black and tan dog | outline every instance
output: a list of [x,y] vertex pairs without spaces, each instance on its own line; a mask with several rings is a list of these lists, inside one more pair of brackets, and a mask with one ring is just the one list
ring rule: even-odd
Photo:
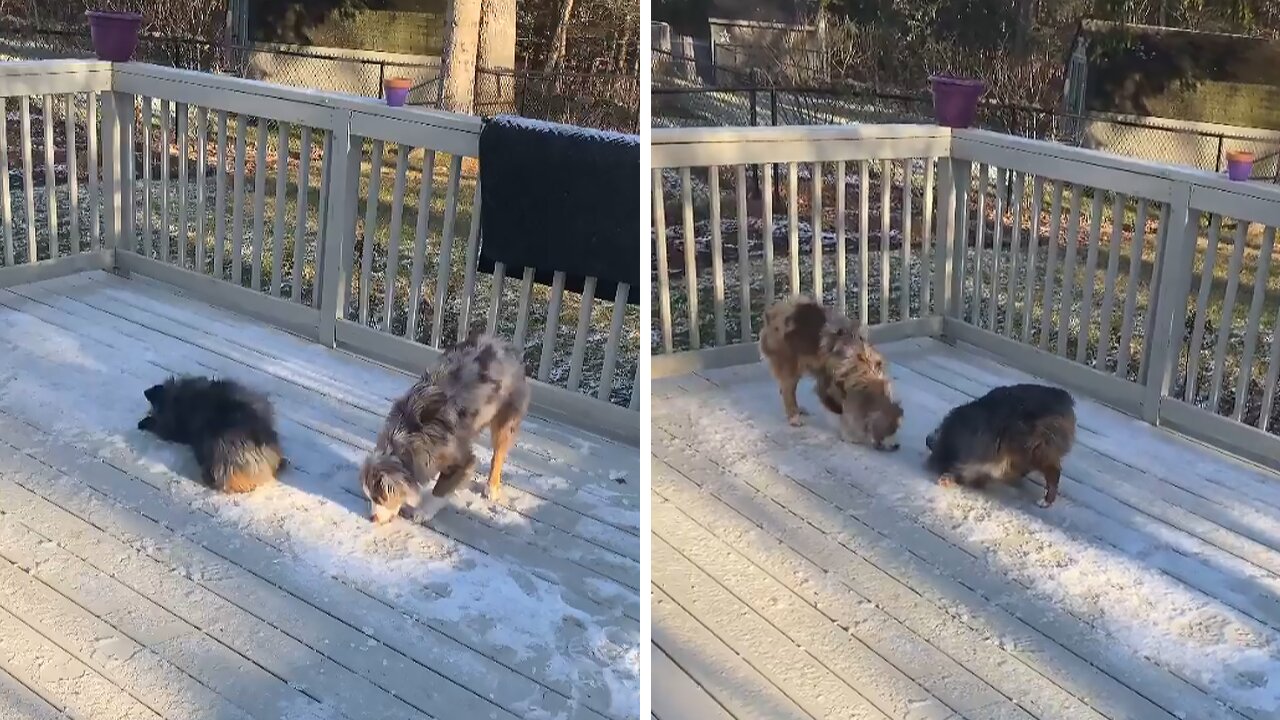
[[476,463],[471,443],[488,427],[493,449],[488,480],[489,499],[500,500],[502,467],[529,405],[529,391],[521,358],[513,347],[498,338],[478,333],[465,342],[446,351],[439,367],[421,378],[405,395],[394,403],[373,450],[360,469],[361,488],[371,503],[371,521],[383,523],[421,504],[425,487],[433,479],[437,479],[421,513],[429,520],[445,503],[447,497],[472,475]]
[[1033,471],[1039,471],[1044,477],[1046,493],[1039,506],[1048,507],[1057,497],[1063,459],[1073,447],[1075,437],[1076,423],[1073,397],[1063,389],[1035,384],[1021,384],[996,388],[980,398],[951,410],[925,441],[929,451],[928,465],[943,486],[962,484],[980,487],[989,482],[1013,482]]
[[896,435],[902,420],[902,408],[895,400],[883,357],[867,339],[864,328],[806,296],[799,296],[772,304],[766,311],[760,338],[760,350],[778,384],[784,410],[791,425],[801,426],[803,412],[797,402],[796,391],[799,380],[807,374],[815,378],[818,397],[826,408],[840,416],[841,434],[846,441],[872,445],[880,449],[898,450]]
[[272,406],[266,397],[232,381],[187,376],[170,378],[165,383],[153,386],[144,393],[151,407],[148,415],[138,422],[137,427],[168,441],[190,445],[202,470],[202,479],[205,484],[226,493],[248,492],[273,481],[286,465],[274,423]]

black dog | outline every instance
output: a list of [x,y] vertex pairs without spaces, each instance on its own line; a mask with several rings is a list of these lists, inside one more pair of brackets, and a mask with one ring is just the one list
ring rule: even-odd
[[287,465],[274,424],[272,407],[265,397],[231,381],[194,377],[179,377],[145,390],[145,396],[151,406],[149,414],[137,423],[138,428],[155,434],[163,439],[191,446],[202,471],[202,479],[205,484],[227,493],[249,492],[273,480]]
[[927,466],[939,475],[939,485],[969,484],[980,487],[989,481],[1008,482],[1020,479],[1033,469],[1041,472],[1045,479],[1046,493],[1040,505],[1045,508],[1053,503],[1057,495],[1063,457],[1071,450],[1075,439],[1076,423],[1073,396],[1060,388],[1031,384],[1021,384],[996,388],[980,398],[950,411],[939,426],[925,440],[930,453]]

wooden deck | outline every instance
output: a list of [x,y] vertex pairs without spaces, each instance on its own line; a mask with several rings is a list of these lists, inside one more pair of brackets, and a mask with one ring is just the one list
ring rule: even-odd
[[[0,291],[0,718],[173,719],[633,718],[638,717],[639,577],[639,453],[560,425],[529,418],[507,467],[507,508],[495,508],[469,488],[427,527],[401,520],[379,529],[370,524],[354,468],[371,445],[390,402],[412,383],[408,376],[173,294],[159,284],[93,272]],[[143,389],[179,371],[236,378],[272,395],[292,467],[276,486],[228,499],[197,486],[191,453],[138,432],[134,424],[146,411]]]
[[923,468],[924,437],[948,409],[999,385],[1030,378],[974,351],[919,339],[884,345],[906,413],[900,453],[881,453],[840,443],[808,387],[800,395],[811,416],[803,429],[787,426],[773,381],[760,363],[656,381],[653,402],[653,639],[656,718],[968,718],[972,720],[1103,718],[1278,718],[1280,714],[1280,484],[1275,476],[1078,397],[1078,445],[1068,458],[1057,504],[1038,509],[1039,481],[983,491],[940,489]]

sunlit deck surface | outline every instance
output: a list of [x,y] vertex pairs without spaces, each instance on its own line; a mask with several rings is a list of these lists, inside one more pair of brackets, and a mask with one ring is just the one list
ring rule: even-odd
[[900,453],[880,453],[838,442],[833,417],[822,411],[808,384],[799,393],[810,414],[804,428],[787,426],[774,382],[760,363],[656,381],[653,402],[653,629],[655,717],[662,718],[1112,718],[1280,718],[1280,484],[1276,476],[1077,396],[1078,443],[1066,462],[1060,499],[1048,510],[1035,506],[1043,491],[1038,478],[1013,487],[943,490],[923,467],[925,437],[948,409],[999,385],[1031,379],[972,348],[916,338],[884,345],[906,413]]
[[[483,450],[476,483],[427,526],[403,520],[375,529],[356,479],[356,467],[371,446],[391,401],[410,386],[412,377],[184,297],[157,283],[93,272],[0,291],[0,718],[193,719],[637,718],[639,465],[636,450],[530,416],[506,467],[506,508],[492,506],[478,494],[489,459]],[[201,487],[191,453],[135,430],[147,407],[142,391],[174,372],[232,377],[271,395],[292,467],[275,485],[246,496],[224,497]]]

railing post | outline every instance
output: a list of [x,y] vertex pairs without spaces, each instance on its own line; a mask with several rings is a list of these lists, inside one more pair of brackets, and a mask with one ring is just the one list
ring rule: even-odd
[[[133,183],[130,160],[132,148],[128,145],[133,121],[133,96],[125,93],[107,92],[102,94],[103,103],[102,174],[103,193],[102,198],[107,247],[115,253],[134,250],[132,241]],[[117,260],[113,269],[118,272],[119,264]]]
[[1161,399],[1168,394],[1179,353],[1174,343],[1175,334],[1179,333],[1185,317],[1186,298],[1190,292],[1192,269],[1199,227],[1200,213],[1193,210],[1191,203],[1191,186],[1188,182],[1175,185],[1173,196],[1169,203],[1168,230],[1158,251],[1159,266],[1157,270],[1159,281],[1152,294],[1155,298],[1154,306],[1149,309],[1153,316],[1152,335],[1145,350],[1149,354],[1141,409],[1143,419],[1154,425],[1159,425]]
[[320,241],[318,262],[320,323],[318,341],[330,347],[336,346],[336,324],[346,305],[346,287],[347,269],[352,261],[347,249],[347,236],[352,230],[356,207],[355,196],[359,186],[350,187],[352,165],[359,166],[358,147],[352,140],[351,128],[352,112],[335,111],[330,129],[329,153],[325,159],[328,165],[327,184],[322,190],[325,195],[326,209]]
[[937,306],[943,309],[943,314],[949,317],[959,318],[962,314],[963,301],[964,239],[966,235],[968,190],[971,183],[972,165],[970,161],[949,158],[940,163],[939,187],[941,192],[937,214],[937,257],[942,259],[942,266],[935,265],[934,290]]

